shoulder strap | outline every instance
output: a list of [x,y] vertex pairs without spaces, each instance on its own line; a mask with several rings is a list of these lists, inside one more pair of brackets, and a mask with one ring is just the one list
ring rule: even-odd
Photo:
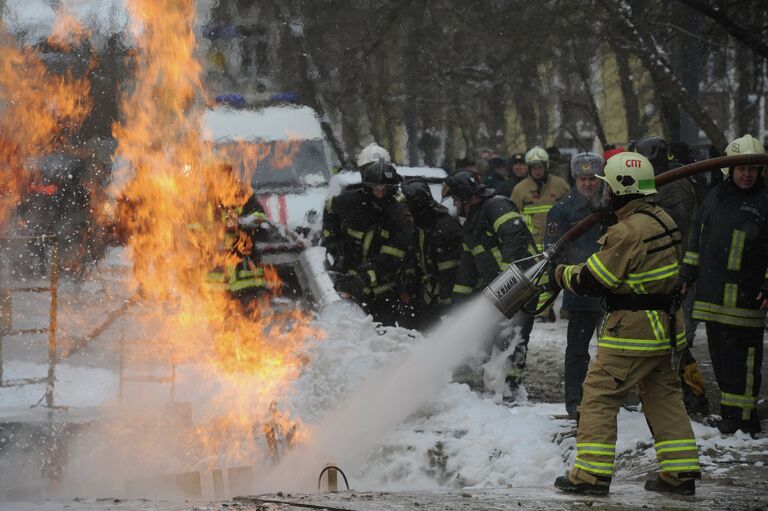
[[679,233],[680,229],[676,227],[670,230],[667,226],[657,215],[646,209],[641,209],[634,212],[637,214],[642,214],[650,217],[658,223],[662,228],[664,233],[652,236],[643,240],[644,243],[650,243],[665,237],[671,238],[671,242],[656,248],[648,250],[647,253],[650,254],[662,251],[669,248],[673,248],[681,243],[681,239],[675,239],[674,233]]

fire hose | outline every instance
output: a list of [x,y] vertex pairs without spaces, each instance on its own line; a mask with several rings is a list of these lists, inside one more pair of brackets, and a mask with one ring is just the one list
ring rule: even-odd
[[[609,213],[605,210],[598,210],[589,215],[574,226],[542,253],[532,257],[538,261],[523,272],[516,264],[526,259],[515,261],[485,288],[484,294],[507,318],[511,318],[529,302],[539,294],[542,277],[548,273],[554,261],[572,241],[577,239],[603,220]],[[768,154],[747,154],[720,157],[696,162],[667,171],[655,177],[655,183],[657,188],[678,180],[697,174],[728,167],[768,165]]]

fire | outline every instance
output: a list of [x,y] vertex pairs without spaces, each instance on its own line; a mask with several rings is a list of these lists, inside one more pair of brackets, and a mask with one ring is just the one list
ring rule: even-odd
[[[120,219],[129,237],[136,287],[145,303],[157,304],[152,320],[161,324],[158,337],[171,344],[173,360],[202,372],[203,381],[218,380],[217,394],[206,409],[195,412],[198,419],[189,439],[198,455],[224,455],[230,461],[254,461],[265,448],[264,428],[276,422],[295,439],[296,420],[276,412],[274,403],[284,397],[290,382],[298,377],[305,361],[300,354],[307,340],[322,336],[310,326],[310,317],[297,310],[281,314],[271,309],[267,299],[244,308],[237,300],[206,283],[206,276],[212,268],[241,262],[239,256],[228,249],[227,227],[237,220],[233,209],[243,205],[250,192],[230,165],[216,164],[210,146],[201,140],[202,91],[201,66],[195,57],[194,0],[132,0],[126,4],[134,23],[132,29],[137,48],[134,59],[135,82],[121,102],[126,121],[113,127],[120,159],[131,163],[124,170]],[[276,270],[264,267],[264,279],[273,293],[281,288]],[[145,357],[151,361],[167,355],[150,350]],[[250,156],[257,160],[269,154],[257,151]],[[248,241],[241,237],[239,249],[246,250]],[[281,158],[294,153],[282,149]]]
[[289,166],[300,149],[302,140],[297,139],[284,141],[275,141],[271,143],[259,142],[248,142],[238,141],[229,143],[217,149],[212,157],[217,161],[232,166],[236,173],[241,176],[242,181],[248,183],[252,181],[253,175],[260,162],[266,162],[274,169],[283,169]]
[[75,46],[79,46],[88,40],[88,34],[78,19],[72,13],[67,11],[65,5],[57,17],[48,40],[48,44],[56,48],[64,50],[68,50]]
[[33,179],[33,170],[26,168],[34,163],[34,159],[65,143],[70,133],[79,126],[90,111],[89,93],[90,85],[86,79],[75,79],[71,75],[57,76],[49,73],[33,48],[18,46],[0,21],[0,124],[0,168],[4,169],[3,181],[0,185],[0,225],[4,225]]

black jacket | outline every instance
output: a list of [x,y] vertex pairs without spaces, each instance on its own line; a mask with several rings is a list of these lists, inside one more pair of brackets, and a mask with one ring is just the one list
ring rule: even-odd
[[361,187],[347,189],[326,202],[323,218],[323,244],[337,262],[334,269],[347,274],[359,275],[374,294],[379,294],[396,287],[406,262],[413,234],[413,222],[406,208],[394,199],[381,203],[370,198]]
[[766,312],[759,310],[760,303],[756,298],[767,281],[768,253],[768,187],[760,180],[751,190],[743,191],[729,180],[710,191],[700,208],[692,229],[687,252],[684,257],[683,278],[689,282],[696,280],[696,294],[693,312],[693,318],[734,326],[762,328]]
[[[508,198],[496,195],[483,200],[468,217],[462,227],[463,235],[463,252],[456,283],[453,288],[454,300],[458,300],[484,288],[515,260],[525,258],[536,254],[535,243],[522,217],[514,205]],[[529,267],[531,262],[525,262],[520,265],[523,269]]]
[[428,306],[441,308],[450,304],[462,253],[462,227],[458,220],[450,215],[447,208],[434,202],[431,207],[414,215],[416,229],[415,238],[416,256],[422,292],[421,297],[422,303]]

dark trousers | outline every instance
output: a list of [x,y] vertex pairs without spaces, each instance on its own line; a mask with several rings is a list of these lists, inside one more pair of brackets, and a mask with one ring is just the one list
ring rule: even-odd
[[756,406],[761,383],[761,370],[763,354],[763,329],[736,327],[713,322],[706,322],[706,329],[709,352],[716,379],[721,393],[721,417],[746,421],[757,421]]
[[564,379],[566,411],[569,415],[574,416],[581,401],[582,395],[582,386],[586,376],[590,359],[588,351],[590,341],[599,323],[603,316],[603,312],[569,311],[569,319],[567,331],[567,344],[565,354],[565,368]]

